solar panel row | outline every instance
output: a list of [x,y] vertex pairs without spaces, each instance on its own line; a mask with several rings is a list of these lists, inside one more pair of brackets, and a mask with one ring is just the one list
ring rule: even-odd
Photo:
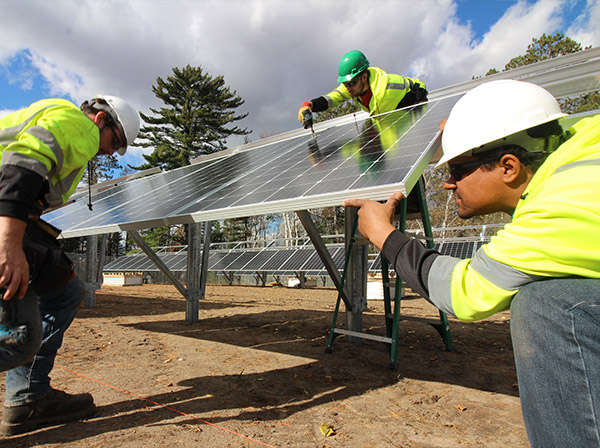
[[[287,273],[304,272],[310,275],[325,275],[326,271],[322,262],[315,249],[303,247],[301,248],[287,248],[281,249],[273,248],[238,250],[225,251],[220,249],[209,252],[208,271],[244,273],[266,272],[283,274]],[[119,257],[102,268],[106,272],[133,272],[158,271],[158,269],[145,254],[136,254]],[[472,258],[475,251],[484,243],[480,241],[452,241],[436,243],[434,248],[442,254],[460,258]],[[187,267],[187,251],[181,251],[176,253],[161,252],[157,254],[171,271],[185,271]],[[340,246],[329,246],[329,251],[339,272],[343,270],[345,255],[344,248]],[[380,252],[369,266],[369,272],[381,272],[381,256]]]
[[[260,250],[211,251],[208,262],[208,271],[246,273],[265,272],[283,274],[287,273],[304,272],[310,275],[326,275],[326,270],[315,249],[305,248],[271,249],[267,248]],[[136,254],[120,257],[104,266],[104,272],[150,272],[159,270],[145,254]],[[177,253],[157,253],[160,258],[171,271],[185,271],[187,267],[187,252],[182,251]],[[342,271],[344,260],[344,248],[339,246],[329,248],[331,254],[338,269]]]

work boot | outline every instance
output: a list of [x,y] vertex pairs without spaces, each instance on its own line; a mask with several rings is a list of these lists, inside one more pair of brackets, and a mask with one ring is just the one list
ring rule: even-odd
[[30,431],[40,426],[48,426],[52,424],[83,419],[90,416],[95,412],[96,408],[91,395],[87,393],[72,395],[52,388],[49,393],[37,401],[13,407],[4,407],[2,422],[0,424],[0,433],[8,436]]

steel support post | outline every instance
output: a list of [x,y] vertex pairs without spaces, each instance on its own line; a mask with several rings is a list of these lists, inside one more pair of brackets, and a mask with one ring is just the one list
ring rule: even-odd
[[[346,309],[346,329],[353,332],[362,332],[362,314],[366,309],[367,302],[366,300],[368,265],[368,247],[365,238],[357,234],[349,262],[346,283],[348,292],[352,306],[350,310]],[[358,219],[357,215],[357,211],[355,207],[345,207],[345,231],[346,251],[351,238],[351,233],[354,227],[354,220]],[[361,342],[363,338],[347,335],[346,341],[356,343]]]
[[97,235],[87,236],[86,243],[87,244],[86,251],[86,270],[85,293],[85,307],[96,307],[96,296],[95,292],[97,288],[98,268],[98,260],[97,253],[98,239]]

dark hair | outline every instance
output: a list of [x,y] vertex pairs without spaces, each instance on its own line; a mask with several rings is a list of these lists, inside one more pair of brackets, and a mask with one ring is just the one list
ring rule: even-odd
[[99,110],[93,107],[93,105],[87,100],[80,105],[80,109],[85,113],[90,113],[94,114],[100,111]]
[[[106,100],[99,98],[95,98],[90,101],[86,100],[81,104],[80,108],[83,112],[87,114],[89,113],[94,115],[102,111],[107,112],[104,110],[99,108],[93,107],[96,103],[104,105],[108,105]],[[116,125],[113,119],[109,113],[106,113],[106,119],[109,125]]]
[[[487,170],[492,170],[497,165],[504,155],[511,154],[517,157],[519,161],[534,172],[543,164],[548,154],[545,152],[530,152],[523,148],[516,145],[507,145],[490,151],[489,157],[487,161],[480,166]],[[478,154],[479,157],[486,158],[487,153]]]
[[[520,146],[516,145],[507,145],[489,151],[489,160],[481,166],[488,170],[493,169],[503,156],[507,154],[515,155],[523,164],[534,172],[541,166],[549,154],[558,148],[565,140],[565,134],[557,119],[531,128],[526,130],[528,137],[535,138],[545,139],[545,150],[541,152],[531,152]],[[477,154],[484,159],[487,153]]]

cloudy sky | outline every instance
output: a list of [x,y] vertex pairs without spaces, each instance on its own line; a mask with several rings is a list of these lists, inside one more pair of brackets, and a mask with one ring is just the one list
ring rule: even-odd
[[[250,115],[237,125],[252,130],[251,140],[297,128],[297,110],[304,101],[328,92],[335,87],[338,61],[347,50],[361,49],[373,64],[389,72],[418,77],[432,90],[481,76],[491,67],[501,69],[512,57],[524,53],[532,38],[561,31],[584,45],[600,46],[600,0],[371,0],[367,1],[339,0],[1,0],[0,10],[0,114],[17,109],[43,97],[58,96],[80,103],[98,92],[123,96],[142,112],[149,113],[148,107],[161,106],[150,89],[158,77],[169,77],[173,67],[200,66],[212,76],[223,75],[227,84],[246,101],[238,112]],[[131,148],[123,161],[134,165],[141,163],[141,149]]]

